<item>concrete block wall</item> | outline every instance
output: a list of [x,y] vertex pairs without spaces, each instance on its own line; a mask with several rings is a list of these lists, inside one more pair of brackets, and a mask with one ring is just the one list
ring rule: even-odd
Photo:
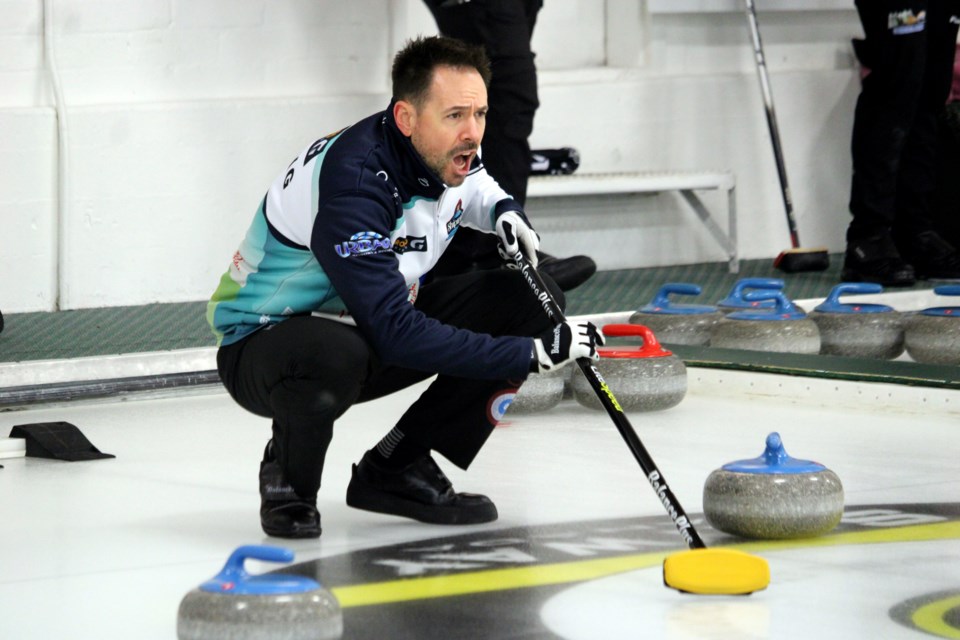
[[[395,48],[410,36],[436,30],[419,0],[0,0],[0,309],[8,313],[205,299],[216,285],[266,186],[306,142],[385,106],[389,96],[389,63]],[[576,146],[583,156],[582,171],[727,168],[738,175],[743,257],[774,256],[788,241],[743,11],[723,0],[671,3],[628,0],[553,0],[545,4],[535,36],[543,102],[532,141],[535,146]],[[841,247],[849,173],[848,143],[856,83],[848,39],[860,32],[854,11],[844,0],[818,0],[817,10],[801,10],[783,1],[760,15],[790,175],[805,243]],[[639,228],[659,229],[637,236],[638,250],[600,266],[604,268],[723,259],[695,225],[677,223],[682,207],[664,196],[651,202]],[[610,236],[580,234],[581,220],[552,220],[545,214],[541,231],[557,252],[602,252]],[[52,57],[59,81],[61,107],[47,63]]]
[[[652,13],[644,65],[592,74],[579,70],[551,70],[541,73],[541,107],[532,141],[543,146],[575,146],[582,152],[581,170],[602,172],[624,170],[732,170],[736,173],[741,258],[772,257],[790,246],[785,213],[752,50],[743,11],[716,13]],[[854,12],[833,10],[761,13],[761,27],[786,166],[802,244],[843,250],[851,169],[849,145],[853,111],[860,86],[849,42],[860,27]],[[583,238],[608,247],[598,253],[600,267],[608,269],[724,260],[724,254],[689,209],[675,194],[666,194],[633,204],[634,216],[608,217],[599,226],[563,211],[556,219],[540,217],[539,228],[549,235],[557,254],[582,253]],[[723,201],[707,193],[705,199],[715,212],[724,212]]]

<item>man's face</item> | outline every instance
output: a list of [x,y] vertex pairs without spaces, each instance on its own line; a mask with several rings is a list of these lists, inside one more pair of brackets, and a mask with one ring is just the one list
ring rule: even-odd
[[411,137],[413,145],[425,162],[447,186],[460,186],[467,175],[483,136],[488,108],[486,87],[479,73],[473,69],[464,69],[442,66],[435,69],[432,83],[422,106],[418,109],[408,103],[408,118],[397,118],[402,132]]

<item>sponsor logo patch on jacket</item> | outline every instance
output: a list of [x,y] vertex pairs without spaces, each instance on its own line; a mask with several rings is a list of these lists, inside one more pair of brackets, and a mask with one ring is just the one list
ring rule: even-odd
[[352,235],[349,240],[335,245],[335,250],[340,257],[345,258],[383,253],[391,250],[391,243],[390,238],[386,238],[377,232],[369,231],[362,231]]
[[410,236],[396,238],[393,244],[393,251],[400,256],[406,252],[425,252],[427,249],[427,241],[425,236],[418,237]]
[[447,240],[451,239],[458,228],[460,224],[464,210],[461,198],[455,206],[453,215],[450,220],[446,224],[446,229],[448,233]]
[[921,31],[925,28],[926,11],[922,10],[916,14],[911,8],[906,10],[891,12],[888,16],[888,29],[892,31],[894,35],[900,35],[914,33]]

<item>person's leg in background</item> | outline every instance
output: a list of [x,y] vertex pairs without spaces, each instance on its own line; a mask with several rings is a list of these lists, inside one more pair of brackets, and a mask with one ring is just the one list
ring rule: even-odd
[[534,118],[539,105],[535,56],[531,48],[531,39],[542,0],[478,0],[462,3],[445,0],[427,0],[441,34],[484,47],[490,59],[492,75],[488,97],[490,106],[482,145],[484,165],[505,191],[521,204],[525,204],[528,178],[530,174],[530,148],[528,139],[533,130]]
[[[936,229],[940,236],[954,247],[960,247],[960,179],[960,126],[956,132],[950,131],[941,136],[938,154],[938,185],[933,200]],[[956,113],[955,117],[960,125],[960,101],[952,106]]]
[[932,206],[936,219],[937,229],[941,236],[955,248],[960,248],[960,181],[958,177],[960,173],[960,43],[956,47],[951,96],[942,113],[942,134],[940,138],[938,168],[938,186]]
[[921,93],[910,134],[903,148],[896,192],[896,216],[893,227],[893,237],[903,258],[913,266],[919,279],[948,280],[960,279],[960,253],[936,231],[938,214],[934,209],[934,197],[941,168],[937,162],[944,159],[940,153],[944,138],[948,136],[942,117],[953,79],[958,27],[960,20],[960,0],[941,0],[929,2],[926,23],[926,52]]
[[[860,61],[871,70],[864,79],[855,110],[851,148],[853,164],[850,204],[851,222],[846,232],[847,248],[842,275],[843,280],[877,282],[886,286],[911,286],[915,280],[914,268],[903,261],[893,241],[892,231],[896,215],[897,189],[902,152],[910,134],[920,98],[926,54],[926,32],[924,28],[908,24],[911,15],[915,21],[925,12],[927,3],[923,0],[904,3],[897,0],[857,0],[856,5],[866,37],[859,51],[865,59]],[[903,11],[903,25],[890,25],[890,16]]]
[[[491,61],[492,78],[489,89],[489,110],[482,146],[484,165],[505,191],[524,206],[532,163],[529,139],[533,129],[535,113],[539,106],[536,68],[530,42],[543,0],[425,0],[442,34],[484,47]],[[497,249],[497,237],[462,227],[434,270],[434,276],[440,277],[463,272],[471,268],[496,268],[502,264]],[[597,270],[593,260],[585,256],[561,258],[540,254],[541,268],[555,279],[562,290],[569,290],[585,282]]]

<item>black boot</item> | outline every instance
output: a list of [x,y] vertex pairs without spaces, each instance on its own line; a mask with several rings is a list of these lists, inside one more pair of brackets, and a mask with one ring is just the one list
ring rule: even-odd
[[564,258],[558,258],[538,251],[538,270],[549,275],[564,292],[571,290],[581,285],[594,275],[597,269],[595,261],[587,256],[577,255]]
[[269,536],[284,538],[317,538],[321,535],[320,515],[316,507],[316,499],[302,499],[284,479],[280,465],[274,457],[272,441],[266,447],[259,475],[261,501],[260,516],[262,529]]
[[960,252],[944,239],[935,231],[924,231],[902,243],[901,252],[913,264],[918,279],[934,281],[953,282],[960,281]]
[[902,259],[891,239],[886,234],[863,240],[849,242],[846,252],[841,277],[845,282],[868,282],[890,287],[906,287],[914,285],[916,281],[915,269]]
[[400,471],[395,472],[384,470],[372,462],[368,453],[359,463],[353,466],[353,475],[347,490],[346,502],[350,507],[381,513],[405,517],[427,523],[463,525],[491,522],[497,519],[498,513],[492,501],[484,495],[455,492],[450,481],[429,455],[423,456]]

